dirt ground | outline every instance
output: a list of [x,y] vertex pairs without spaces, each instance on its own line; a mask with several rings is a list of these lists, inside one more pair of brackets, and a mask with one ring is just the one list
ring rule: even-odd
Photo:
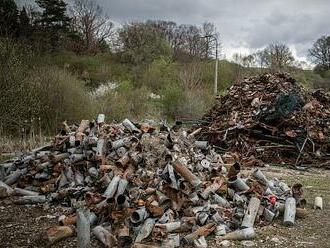
[[[330,247],[330,171],[312,169],[307,172],[302,172],[279,167],[268,167],[261,169],[270,177],[276,177],[287,182],[291,185],[296,182],[301,182],[304,186],[304,195],[308,203],[307,207],[309,213],[306,219],[298,219],[294,227],[289,228],[281,225],[280,218],[271,225],[263,227],[257,227],[257,237],[254,241],[232,242],[229,243],[229,247],[316,247],[323,248]],[[42,205],[38,206],[18,206],[13,204],[11,199],[0,200],[0,247],[47,247],[44,238],[46,229],[56,224],[58,216],[68,213],[69,209],[57,206]],[[51,247],[77,247],[77,241],[76,237],[72,237],[59,242]],[[315,196],[322,196],[324,201],[324,210],[313,210],[312,207]],[[210,238],[209,247],[222,247],[220,240]],[[102,247],[100,243],[92,235],[92,247]],[[242,173],[248,173],[247,171]]]

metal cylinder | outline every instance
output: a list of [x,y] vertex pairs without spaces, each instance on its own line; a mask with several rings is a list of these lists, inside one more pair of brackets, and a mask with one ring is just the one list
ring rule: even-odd
[[232,181],[228,181],[228,186],[233,189],[237,192],[240,192],[247,191],[251,188],[240,178],[235,179],[237,180]]
[[175,222],[171,222],[163,224],[156,224],[156,227],[164,228],[167,232],[172,232],[177,230],[181,228],[181,222],[179,221]]
[[99,138],[97,142],[96,152],[96,156],[98,157],[102,157],[103,156],[104,148],[105,140],[101,138]]
[[97,124],[99,125],[104,123],[105,121],[105,114],[99,114],[97,118]]
[[148,217],[148,214],[145,207],[143,207],[138,209],[133,212],[130,219],[132,223],[140,223]]
[[322,197],[315,197],[314,204],[314,209],[318,209],[322,210],[323,208],[323,201]]
[[228,208],[230,207],[230,203],[224,198],[215,193],[212,196],[214,202],[220,206],[223,207]]
[[123,194],[119,195],[117,195],[116,200],[116,204],[117,202],[118,207],[123,208],[129,207],[129,205],[127,197]]
[[29,196],[36,196],[40,194],[37,192],[24,189],[19,188],[15,188],[14,191],[14,192],[16,195]]
[[221,240],[249,240],[255,238],[256,234],[253,227],[248,227],[250,228],[246,228],[229,233],[222,237],[221,236]]
[[284,218],[284,222],[283,222],[285,226],[293,226],[295,221],[296,209],[296,202],[295,198],[291,197],[288,197],[285,202]]
[[45,203],[46,201],[46,197],[43,195],[38,196],[40,195],[36,196],[25,196],[21,197],[15,201],[15,204],[38,204]]
[[120,179],[120,181],[119,181],[117,190],[116,195],[117,196],[124,194],[125,191],[127,187],[128,183],[129,182],[125,179]]
[[202,150],[206,150],[208,147],[208,142],[206,141],[195,141],[194,146],[195,144],[195,147]]
[[243,219],[241,226],[244,228],[253,227],[255,220],[256,217],[259,209],[260,204],[260,200],[258,198],[254,197],[253,196],[250,200],[250,201]]
[[179,174],[186,180],[194,187],[197,187],[202,183],[200,179],[196,176],[184,165],[178,162],[175,162],[173,166],[174,170]]
[[147,218],[149,219],[146,219],[139,231],[135,240],[136,243],[139,243],[150,235],[152,231],[155,224],[155,220],[151,218]]
[[131,133],[136,134],[140,134],[141,132],[130,120],[126,119],[122,122],[122,123],[124,127],[128,129]]
[[95,226],[92,231],[93,233],[99,241],[103,243],[105,247],[115,247],[117,242],[117,241],[114,235],[113,235],[107,230],[104,227],[100,226]]
[[259,168],[257,168],[253,170],[252,175],[253,177],[263,184],[267,186],[269,183],[268,184],[268,179],[266,177]]
[[81,248],[85,248],[90,247],[90,225],[89,214],[89,210],[85,209],[80,209],[78,210],[77,211],[77,227],[78,247]]
[[270,210],[266,208],[265,208],[263,212],[263,215],[266,221],[270,223],[271,222],[272,222],[275,216],[275,213]]
[[115,194],[117,190],[118,184],[121,178],[118,176],[114,176],[116,177],[113,177],[111,181],[103,195],[104,196],[108,198],[112,198]]
[[221,236],[226,235],[226,226],[222,224],[221,224],[217,226],[215,231],[215,235],[217,236]]

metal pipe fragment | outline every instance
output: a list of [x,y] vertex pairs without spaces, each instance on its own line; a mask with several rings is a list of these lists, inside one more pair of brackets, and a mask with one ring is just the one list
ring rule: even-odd
[[190,244],[193,243],[194,240],[197,239],[202,236],[207,236],[215,230],[216,226],[216,224],[214,223],[210,223],[200,227],[190,234],[186,235],[183,239],[186,243]]
[[322,210],[323,208],[323,201],[322,197],[315,197],[314,204],[314,209],[318,209]]
[[59,225],[64,226],[66,226],[75,225],[77,221],[77,217],[76,214],[72,214],[74,215],[67,215],[69,216],[61,215],[58,219],[58,221]]
[[217,226],[215,230],[215,235],[218,236],[222,236],[226,235],[226,226],[222,224],[221,224]]
[[230,207],[230,203],[224,198],[215,193],[212,196],[214,202],[220,206],[223,207],[228,208]]
[[100,242],[104,244],[105,247],[115,247],[117,243],[117,240],[115,236],[113,235],[107,230],[104,227],[100,226],[95,226],[92,231],[93,233]]
[[[179,247],[180,247],[180,236],[179,234],[171,233],[169,235],[168,233],[167,241],[171,243],[169,244],[172,245],[168,247]],[[163,247],[167,247],[167,246],[164,245]]]
[[149,219],[146,219],[139,231],[137,236],[135,240],[136,243],[139,243],[150,235],[152,231],[155,224],[155,220],[151,218],[147,218]]
[[96,152],[96,156],[99,158],[102,158],[103,157],[104,149],[105,140],[101,138],[99,138],[97,142]]
[[207,199],[209,197],[210,193],[215,193],[221,186],[221,185],[217,183],[214,183],[209,186],[200,194],[203,199]]
[[256,234],[253,227],[248,227],[250,228],[246,228],[229,233],[222,237],[218,237],[218,240],[250,240],[255,238]]
[[81,209],[77,210],[77,227],[78,247],[81,248],[85,248],[90,247],[90,225],[89,214],[90,216],[89,210],[85,209]]
[[124,208],[129,207],[128,198],[123,194],[119,195],[116,198],[116,202],[119,208]]
[[14,190],[14,194],[16,195],[27,196],[36,196],[40,194],[37,192],[24,189],[19,188],[15,188]]
[[85,160],[83,159],[87,159],[86,158],[85,154],[71,154],[69,158],[71,163],[71,164],[79,162]]
[[131,237],[130,238],[129,228],[126,226],[124,226],[118,230],[118,238],[119,246],[122,247],[129,247],[132,243],[133,241]]
[[114,150],[116,150],[121,147],[125,146],[129,141],[129,138],[126,137],[126,138],[119,139],[114,141],[112,141],[111,146]]
[[159,227],[164,229],[168,232],[171,232],[179,230],[181,227],[181,222],[179,221],[175,222],[171,222],[163,224],[157,224],[154,226]]
[[264,208],[263,215],[266,221],[270,223],[272,222],[275,216],[275,213],[270,210],[266,208]]
[[206,150],[208,147],[208,142],[206,141],[195,141],[194,143],[195,147],[202,150]]
[[207,242],[204,236],[199,237],[198,239],[194,240],[194,246],[197,248],[207,248]]
[[284,224],[286,226],[293,226],[295,221],[296,209],[296,202],[295,198],[291,197],[288,197],[285,202],[284,219],[283,225]]
[[42,195],[39,195],[35,196],[23,196],[14,201],[14,203],[19,205],[30,204],[41,204],[46,202],[46,196]]
[[148,217],[148,214],[145,207],[141,207],[143,208],[140,208],[134,211],[131,216],[130,219],[132,223],[140,223]]
[[1,181],[0,182],[0,189],[1,195],[0,193],[0,198],[3,197],[3,198],[11,195],[14,193],[14,190],[9,186],[5,183]]
[[173,166],[174,170],[179,174],[186,180],[194,187],[197,187],[202,183],[200,179],[196,176],[184,165],[178,162],[175,162]]
[[103,195],[104,196],[108,198],[112,198],[115,194],[117,190],[118,184],[121,178],[119,177],[121,176],[114,176],[111,181]]
[[105,114],[99,114],[97,118],[97,124],[100,125],[104,123],[105,121]]
[[56,227],[49,228],[47,231],[47,238],[50,244],[53,244],[63,239],[73,236],[74,232],[74,230],[72,227],[68,226],[54,226]]
[[81,143],[83,139],[85,134],[84,133],[89,126],[90,125],[90,121],[88,120],[82,120],[76,132],[76,146],[82,145],[81,144]]
[[51,153],[50,158],[53,163],[57,163],[65,159],[70,157],[70,153],[60,153],[62,154],[58,154],[54,155],[52,154]]
[[142,131],[138,129],[130,120],[126,119],[121,123],[125,126],[123,127],[127,128],[131,133],[136,134],[140,134],[141,132]]
[[115,165],[119,167],[126,168],[131,160],[131,159],[128,153],[125,153],[120,159],[116,161]]
[[256,217],[259,209],[260,204],[260,200],[258,198],[254,197],[251,198],[244,216],[241,226],[244,228],[253,227],[255,220]]
[[7,177],[5,181],[3,182],[6,184],[10,186],[11,185],[15,183],[19,180],[21,176],[25,175],[27,172],[27,168],[26,168],[19,170],[19,169],[15,171],[8,176]]
[[267,186],[269,185],[269,182],[267,178],[266,177],[259,168],[257,168],[253,170],[252,175],[252,176],[264,185]]
[[228,186],[233,189],[237,192],[240,192],[247,191],[251,188],[240,178],[235,179],[237,180],[232,181],[228,181]]

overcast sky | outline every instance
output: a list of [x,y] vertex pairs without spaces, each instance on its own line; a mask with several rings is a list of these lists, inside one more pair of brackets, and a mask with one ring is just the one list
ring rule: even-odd
[[116,22],[123,23],[134,20],[160,19],[167,20],[172,20],[178,23],[191,24],[200,24],[206,21],[213,22],[216,26],[221,35],[222,49],[222,53],[229,59],[234,52],[247,53],[263,47],[273,41],[279,41],[288,44],[293,51],[296,57],[305,58],[308,50],[313,42],[322,35],[326,34],[330,34],[330,0],[96,0],[103,8],[105,13]]
[[[201,24],[206,21],[213,22],[216,26],[221,36],[222,52],[229,60],[234,52],[246,54],[264,47],[271,42],[277,41],[286,43],[292,50],[295,56],[300,59],[306,59],[308,50],[314,41],[321,36],[326,34],[330,35],[330,0],[93,0],[101,6],[106,14],[115,22],[121,24],[131,21],[154,19],[152,20],[171,20],[181,24]],[[22,4],[32,1],[30,0],[16,0]],[[69,2],[74,0],[66,0]]]

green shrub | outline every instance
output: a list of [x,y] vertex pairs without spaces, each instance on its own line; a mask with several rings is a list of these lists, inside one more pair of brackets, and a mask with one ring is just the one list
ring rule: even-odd
[[79,80],[64,70],[56,67],[46,67],[36,68],[32,74],[30,79],[35,85],[37,91],[36,95],[37,105],[35,106],[38,114],[45,126],[46,130],[51,130],[64,120],[68,120],[70,122],[79,122],[81,119],[93,117],[94,111],[94,107],[91,98],[84,87],[83,82]]
[[42,128],[47,132],[53,133],[60,122],[65,120],[72,121],[79,121],[83,118],[88,118],[92,116],[94,109],[90,98],[84,87],[84,83],[66,71],[55,66],[46,65],[42,66],[33,66],[34,58],[29,51],[9,41],[2,40],[0,43],[0,83],[1,90],[0,99],[0,131],[3,134],[20,134],[23,128],[27,132],[32,132],[37,126]]
[[119,122],[126,118],[130,118],[134,120],[142,120],[151,116],[154,116],[155,112],[154,107],[152,103],[149,98],[150,91],[145,87],[137,88],[133,88],[133,83],[129,81],[125,81],[120,83],[119,87],[114,90],[110,90],[102,97],[98,97],[99,105],[99,109],[107,115],[108,120],[113,120]]
[[177,85],[179,82],[179,66],[168,58],[164,57],[161,58],[156,60],[155,60],[150,64],[146,70],[143,75],[142,82],[146,85],[156,93],[159,92],[162,88],[166,87],[170,84],[176,83]]

